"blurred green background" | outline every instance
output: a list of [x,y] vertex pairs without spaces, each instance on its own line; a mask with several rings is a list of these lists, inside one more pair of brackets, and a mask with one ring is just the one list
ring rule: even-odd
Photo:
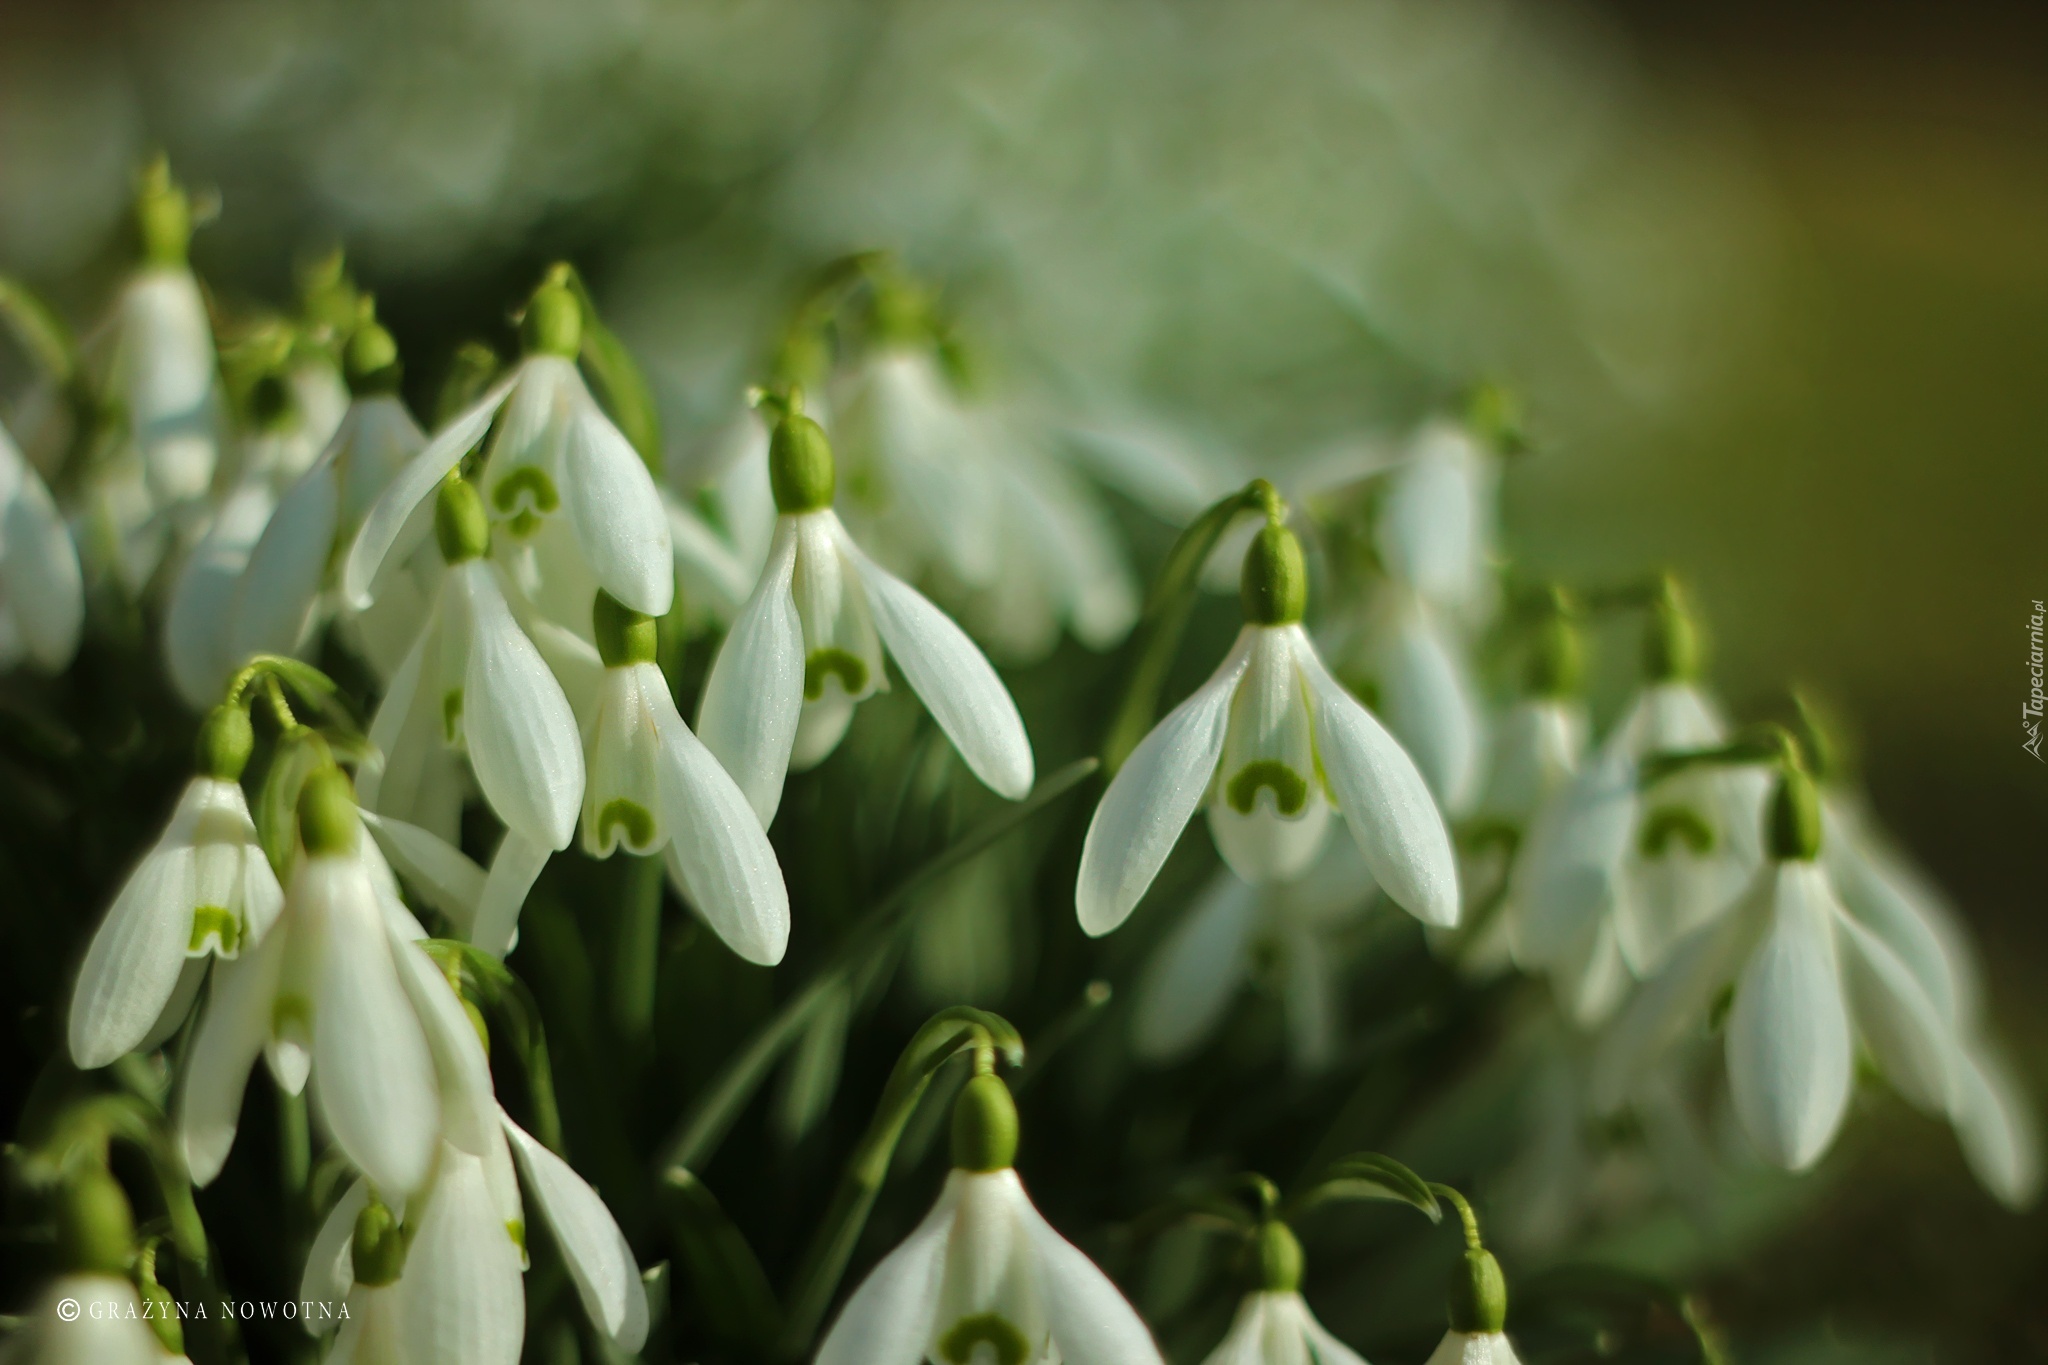
[[[1955,896],[1984,942],[1995,1011],[2039,1093],[2048,1094],[2048,771],[2020,749],[2028,611],[2048,590],[2039,401],[2048,362],[2048,13],[2037,4],[1347,3],[1343,0],[1007,3],[834,0],[185,1],[0,6],[0,261],[85,320],[122,264],[116,227],[134,165],[163,146],[188,184],[218,189],[222,213],[195,243],[197,269],[230,301],[287,301],[295,262],[338,242],[406,346],[421,393],[456,340],[508,336],[503,313],[553,257],[574,258],[653,375],[680,461],[731,411],[805,271],[841,250],[885,245],[941,285],[990,385],[1066,413],[1160,423],[1214,459],[1277,472],[1333,443],[1402,428],[1476,374],[1500,375],[1527,394],[1536,451],[1506,477],[1506,545],[1531,567],[1594,583],[1669,564],[1691,579],[1715,632],[1714,676],[1738,714],[1774,707],[1791,679],[1819,688],[1854,722],[1876,808]],[[1789,1358],[2048,1359],[2048,1214],[2006,1216],[1972,1185],[1945,1130],[1871,1100],[1811,1190],[1817,1209],[1798,1229],[1716,1271],[1715,1309],[1747,1339]]]

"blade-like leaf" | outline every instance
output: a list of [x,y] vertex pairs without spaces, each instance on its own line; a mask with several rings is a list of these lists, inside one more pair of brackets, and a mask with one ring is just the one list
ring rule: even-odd
[[1430,1185],[1404,1164],[1380,1153],[1364,1152],[1344,1157],[1333,1163],[1323,1180],[1304,1194],[1298,1202],[1302,1211],[1324,1202],[1343,1199],[1391,1200],[1406,1203],[1422,1212],[1435,1223],[1443,1217],[1440,1201]]
[[783,1316],[772,1289],[750,1244],[706,1186],[689,1170],[672,1170],[667,1176],[669,1220],[681,1259],[695,1288],[699,1308],[717,1334],[758,1350],[778,1336]]

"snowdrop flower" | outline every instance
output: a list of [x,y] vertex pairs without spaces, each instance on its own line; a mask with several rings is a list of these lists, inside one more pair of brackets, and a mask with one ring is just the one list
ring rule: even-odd
[[127,1270],[135,1255],[133,1217],[125,1193],[103,1165],[91,1164],[70,1175],[60,1195],[57,1215],[59,1256],[65,1267],[0,1350],[0,1357],[11,1365],[181,1365],[185,1358],[163,1340],[181,1341],[175,1306],[164,1316],[165,1301],[152,1299],[148,1315]]
[[907,1239],[879,1263],[849,1299],[817,1354],[817,1365],[984,1365],[991,1361],[1038,1365],[1160,1365],[1161,1357],[1139,1317],[1107,1277],[1049,1225],[1033,1206],[1011,1165],[1017,1142],[1016,1108],[1001,1079],[984,1073],[969,1080],[954,1108],[953,1167],[935,1208]]
[[569,700],[547,663],[514,615],[497,565],[488,558],[492,530],[474,485],[449,473],[432,507],[434,543],[445,566],[425,623],[393,678],[371,724],[370,739],[384,757],[383,769],[372,774],[366,802],[383,813],[385,789],[408,792],[442,745],[463,748],[485,800],[509,831],[492,868],[501,881],[491,898],[497,910],[478,910],[478,927],[492,926],[504,936],[482,947],[501,954],[509,948],[513,918],[549,852],[566,848],[573,836],[586,785],[582,744]]
[[990,664],[959,627],[908,584],[879,567],[855,544],[832,509],[835,474],[831,448],[819,425],[793,408],[777,424],[770,459],[779,522],[767,566],[714,660],[700,705],[697,732],[738,783],[766,827],[779,807],[786,771],[814,766],[838,746],[858,702],[887,686],[883,657],[885,648],[974,775],[1006,799],[1021,799],[1032,786],[1034,767],[1030,745],[1014,703]]
[[[1390,578],[1409,586],[1433,606],[1458,621],[1472,623],[1491,606],[1493,540],[1498,483],[1498,466],[1471,423],[1439,419],[1426,424],[1413,438],[1406,456],[1389,471],[1374,526],[1375,549]],[[1485,403],[1492,391],[1483,389],[1474,402]]]
[[1519,1360],[1504,1332],[1508,1298],[1504,1277],[1494,1256],[1481,1244],[1477,1222],[1464,1198],[1440,1186],[1436,1191],[1451,1198],[1463,1222],[1467,1246],[1459,1264],[1453,1269],[1448,1297],[1449,1329],[1425,1365],[1519,1365]]
[[298,804],[299,851],[279,918],[255,949],[222,968],[192,1044],[175,1119],[178,1142],[195,1183],[205,1185],[217,1175],[234,1141],[242,1092],[258,1052],[263,1052],[281,1089],[297,1094],[311,1078],[315,1110],[343,1153],[379,1190],[400,1201],[421,1189],[429,1178],[444,1124],[478,1148],[477,1095],[489,1095],[488,1073],[468,1068],[444,1044],[463,1012],[439,969],[412,940],[424,935],[399,898],[397,886],[375,844],[364,837],[348,779],[330,766],[308,777]]
[[1089,935],[1105,934],[1123,922],[1153,880],[1197,806],[1207,801],[1211,834],[1226,863],[1244,880],[1255,884],[1295,877],[1310,866],[1321,849],[1332,809],[1342,814],[1373,878],[1399,905],[1428,923],[1456,924],[1459,913],[1456,866],[1445,825],[1415,764],[1371,714],[1331,676],[1300,624],[1308,591],[1300,544],[1275,515],[1254,541],[1244,560],[1242,597],[1247,622],[1216,674],[1153,729],[1113,778],[1085,838],[1076,892],[1079,921]]
[[1320,1325],[1299,1292],[1304,1258],[1298,1241],[1284,1222],[1269,1221],[1259,1229],[1257,1249],[1260,1289],[1244,1295],[1225,1338],[1205,1360],[1204,1365],[1365,1365],[1364,1359]]
[[1727,736],[1718,711],[1697,685],[1697,647],[1684,612],[1667,596],[1658,604],[1649,635],[1649,683],[1602,746],[1533,821],[1512,875],[1514,957],[1527,969],[1548,972],[1572,1016],[1589,1025],[1603,1019],[1618,1003],[1630,979],[1656,973],[1682,937],[1725,910],[1752,876],[1761,856],[1759,815],[1769,779],[1750,768],[1693,767],[1642,789],[1639,762],[1651,752],[1711,748]]
[[683,722],[655,658],[656,622],[599,592],[594,610],[595,636],[605,670],[590,731],[582,823],[582,847],[591,857],[608,857],[622,845],[635,855],[664,854],[670,879],[726,943],[747,960],[770,966],[782,959],[789,934],[788,901],[779,866],[757,816],[732,778]]
[[1484,769],[1484,719],[1464,645],[1443,623],[1436,609],[1417,591],[1399,582],[1389,582],[1375,589],[1358,633],[1362,646],[1353,651],[1362,692],[1374,698],[1374,710],[1414,760],[1442,809],[1450,815],[1464,815],[1476,796]]
[[45,672],[58,673],[69,667],[78,647],[84,616],[83,582],[76,546],[39,473],[29,464],[4,426],[0,426],[0,670],[13,668],[25,659]]
[[[373,320],[366,320],[353,332],[345,352],[352,399],[324,451],[282,496],[250,554],[235,591],[228,632],[230,657],[240,659],[258,653],[293,654],[306,647],[335,606],[336,565],[368,510],[387,485],[422,449],[426,440],[399,396],[400,365],[391,335]],[[405,644],[393,649],[388,639],[366,630],[367,654],[388,673]],[[396,593],[385,593],[371,612],[398,606]]]
[[1186,1057],[1215,1033],[1234,998],[1264,965],[1274,980],[1285,1015],[1290,1058],[1302,1072],[1318,1072],[1335,1060],[1342,1012],[1342,978],[1335,937],[1367,910],[1377,892],[1351,841],[1332,841],[1313,868],[1299,880],[1252,886],[1227,868],[1221,869],[1153,953],[1138,981],[1132,1018],[1134,1051],[1140,1059],[1162,1065]]
[[527,353],[507,378],[437,434],[387,488],[365,519],[342,571],[344,599],[359,610],[369,605],[389,564],[402,564],[426,537],[429,503],[443,480],[496,424],[476,480],[493,523],[506,537],[507,559],[518,559],[532,598],[576,605],[556,618],[580,629],[584,606],[598,587],[634,610],[658,617],[672,604],[675,577],[668,515],[651,475],[630,443],[600,408],[576,367],[582,332],[581,305],[559,269],[542,284],[528,305],[520,330]]
[[1724,1029],[1729,1089],[1735,1114],[1763,1158],[1789,1170],[1803,1170],[1830,1147],[1847,1108],[1859,1039],[1888,1080],[1914,1105],[1942,1115],[1956,1107],[1963,1070],[1955,1032],[1912,969],[1887,943],[1846,912],[1821,861],[1822,821],[1813,780],[1788,759],[1769,805],[1769,858],[1730,913],[1695,930],[1614,1021],[1596,1057],[1595,1100],[1609,1109],[1624,1101],[1637,1079],[1690,1030],[1700,1027],[1725,991],[1734,990]]
[[72,998],[68,1042],[73,1062],[82,1069],[98,1068],[167,1035],[183,1022],[212,958],[230,962],[261,941],[282,908],[283,893],[262,848],[239,780],[254,743],[248,714],[238,702],[218,706],[203,725],[199,745],[199,773],[189,782],[165,831],[129,876],[91,942]]

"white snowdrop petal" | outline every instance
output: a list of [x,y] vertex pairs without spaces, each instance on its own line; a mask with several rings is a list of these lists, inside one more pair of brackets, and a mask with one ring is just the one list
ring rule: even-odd
[[1594,922],[1610,918],[1619,866],[1628,849],[1637,814],[1634,765],[1623,745],[1610,741],[1535,815],[1510,876],[1515,917],[1510,926],[1516,960],[1526,968],[1551,969],[1586,938]]
[[1855,1027],[1887,1080],[1914,1104],[1931,1113],[1947,1114],[1960,1083],[1962,1064],[1950,1023],[1944,1019],[1918,978],[1882,939],[1844,913],[1834,919],[1835,942],[1841,959],[1843,980]]
[[446,1148],[434,1188],[427,1197],[399,1284],[400,1319],[410,1361],[471,1365],[518,1365],[524,1335],[525,1307],[520,1256],[489,1192],[478,1158]]
[[230,629],[234,596],[251,551],[275,506],[269,488],[259,480],[240,486],[217,511],[213,523],[180,568],[165,609],[163,635],[166,665],[180,696],[196,710],[214,705],[239,660],[230,654]]
[[69,1274],[52,1281],[31,1316],[21,1321],[6,1341],[8,1365],[170,1365],[146,1319],[133,1286],[123,1278],[102,1274]]
[[233,1144],[249,1072],[269,1036],[281,970],[288,945],[289,927],[280,927],[265,937],[255,950],[217,968],[209,1001],[192,1038],[175,1115],[177,1140],[194,1185],[205,1186],[217,1175]]
[[719,620],[730,620],[747,598],[755,578],[736,550],[727,544],[698,514],[663,487],[661,495],[669,521],[670,539],[677,574],[681,577],[687,596],[707,607]]
[[148,1034],[132,1051],[146,1054],[168,1043],[190,1017],[202,986],[215,959],[211,953],[187,957],[168,1000]]
[[563,464],[564,500],[584,555],[600,586],[630,609],[658,617],[666,614],[672,604],[675,574],[669,519],[654,481],[638,453],[585,392],[570,414]]
[[[316,1305],[301,1321],[307,1333],[317,1335],[340,1320],[340,1311],[354,1285],[352,1249],[354,1228],[358,1216],[368,1203],[371,1192],[367,1181],[357,1178],[325,1217],[308,1254],[299,1291],[300,1302]],[[323,1305],[330,1316],[322,1316]]]
[[389,946],[407,997],[417,1017],[429,1049],[438,1086],[444,1139],[476,1157],[489,1155],[497,1140],[498,1112],[491,1073],[481,1038],[452,985],[422,947],[393,933]]
[[382,852],[405,882],[461,931],[473,924],[486,882],[486,873],[472,859],[428,830],[405,821],[363,810],[360,816]]
[[517,369],[436,434],[392,480],[365,517],[343,565],[342,586],[343,599],[358,611],[370,604],[372,588],[387,558],[395,553],[402,558],[413,547],[406,542],[432,528],[430,515],[424,520],[415,514],[424,506],[429,508],[442,480],[482,438],[519,378]]
[[25,460],[4,427],[0,427],[0,601],[11,612],[31,660],[52,673],[68,666],[76,651],[84,616],[83,580],[76,546],[41,477]]
[[1107,788],[1085,836],[1076,889],[1076,907],[1082,929],[1093,937],[1110,932],[1128,917],[1158,873],[1209,787],[1222,753],[1232,696],[1249,663],[1251,636],[1248,628],[1212,677],[1161,721],[1132,752]]
[[528,893],[550,857],[553,850],[508,830],[494,855],[469,933],[469,942],[500,959],[510,952],[516,935],[517,920]]
[[1250,972],[1249,941],[1259,892],[1226,870],[1215,877],[1148,962],[1137,986],[1132,1017],[1134,1050],[1141,1058],[1164,1063],[1186,1055],[1211,1034]]
[[600,1196],[572,1167],[501,1114],[499,1118],[528,1187],[553,1233],[589,1318],[621,1351],[634,1352],[642,1346],[648,1329],[648,1310],[644,1286],[632,1250]]
[[660,741],[659,774],[662,823],[670,838],[665,854],[668,867],[687,899],[726,944],[749,961],[769,966],[781,961],[786,949],[790,924],[787,892],[774,851],[746,796],[681,719],[657,670],[650,664],[641,666],[653,674],[644,688],[652,703]]
[[279,501],[250,554],[236,589],[229,628],[230,658],[237,661],[258,652],[288,654],[296,649],[324,580],[340,514],[340,482],[332,450],[298,479]]
[[351,1162],[392,1198],[417,1192],[427,1175],[442,1120],[433,1061],[422,1027],[402,984],[368,873],[359,860],[329,856],[306,859],[297,873],[291,893],[294,914],[305,915],[307,928],[318,935],[313,1008],[312,1063],[315,1101],[329,1131]]
[[1442,809],[1462,813],[1474,796],[1480,774],[1482,725],[1476,691],[1468,668],[1433,615],[1419,601],[1398,613],[1375,655],[1385,724],[1413,759]]
[[1823,873],[1813,864],[1791,863],[1779,867],[1770,924],[1740,978],[1725,1032],[1730,1095],[1745,1130],[1766,1160],[1790,1170],[1801,1170],[1815,1162],[1831,1143],[1845,1111],[1852,1082],[1853,1053],[1850,1026],[1829,919],[1832,908]]
[[1456,925],[1460,911],[1456,860],[1444,821],[1419,771],[1407,754],[1365,708],[1334,679],[1303,634],[1296,653],[1315,702],[1317,752],[1338,804],[1375,880],[1395,902],[1428,924]]
[[1028,795],[1034,778],[1034,763],[1029,740],[1012,698],[989,662],[957,624],[915,590],[868,559],[842,533],[840,546],[857,567],[879,636],[909,683],[972,772],[998,794],[1015,801]]
[[1304,1303],[1300,1311],[1301,1329],[1313,1354],[1313,1365],[1368,1365],[1364,1358],[1326,1329],[1313,1315]]
[[761,577],[722,644],[705,683],[695,733],[739,785],[764,828],[771,824],[778,807],[803,704],[804,650],[802,631],[791,590],[798,540],[792,520],[785,518],[779,526]]
[[846,1303],[818,1350],[815,1365],[922,1365],[932,1336],[947,1248],[959,1199],[959,1176],[950,1176],[945,1190],[927,1218],[868,1274]]
[[1161,1365],[1161,1356],[1147,1328],[1120,1291],[1096,1265],[1052,1228],[1026,1198],[1019,1197],[1019,1212],[1038,1259],[1039,1281],[1051,1337],[1063,1365]]
[[1977,1178],[1995,1197],[2013,1209],[2024,1209],[2034,1204],[2041,1190],[2043,1169],[2038,1119],[2032,1099],[2005,1059],[1994,1047],[1982,1042],[1965,1050],[1952,1120],[1965,1155]]
[[1962,1021],[1970,990],[1962,983],[1940,932],[1934,926],[1934,916],[1940,914],[1923,904],[1919,890],[1882,848],[1874,847],[1856,822],[1837,810],[1834,802],[1823,799],[1824,833],[1821,858],[1844,908],[1861,924],[1883,939],[1917,977],[1946,1020]]
[[189,845],[153,848],[131,874],[92,940],[74,988],[69,1019],[69,1043],[73,1062],[82,1069],[103,1067],[135,1048],[147,1035],[170,999],[185,963],[186,948],[192,933],[196,892],[194,852]]
[[463,576],[473,628],[463,687],[461,724],[479,787],[499,819],[526,838],[554,849],[565,848],[573,835],[583,793],[584,775],[582,746],[573,710],[537,649],[516,624],[489,563],[474,560],[452,571]]

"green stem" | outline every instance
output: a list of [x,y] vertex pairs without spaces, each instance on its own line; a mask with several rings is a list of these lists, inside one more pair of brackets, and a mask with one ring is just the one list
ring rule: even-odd
[[1078,760],[1047,777],[1021,802],[1008,806],[934,856],[882,898],[841,939],[815,977],[767,1019],[684,1115],[656,1165],[667,1179],[680,1170],[701,1170],[784,1052],[831,998],[833,987],[875,951],[888,947],[912,920],[921,893],[937,879],[1000,840],[1093,773],[1100,764],[1093,758]]
[[625,877],[620,919],[614,940],[613,995],[614,1020],[622,1037],[635,1041],[646,1038],[653,1021],[658,969],[664,870],[660,856],[630,858]]
[[1461,1192],[1450,1186],[1432,1181],[1429,1186],[1430,1190],[1453,1205],[1460,1217],[1468,1250],[1479,1251],[1484,1250],[1477,1218],[1469,1202]]

